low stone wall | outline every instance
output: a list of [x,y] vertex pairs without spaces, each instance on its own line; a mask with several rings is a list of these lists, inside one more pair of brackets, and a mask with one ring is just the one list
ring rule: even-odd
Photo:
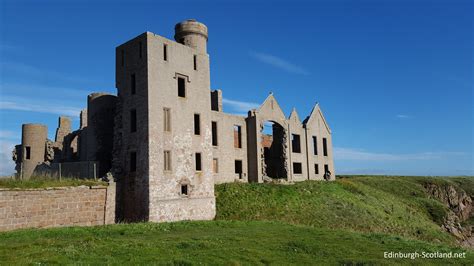
[[37,228],[71,226],[85,226],[111,224],[115,222],[115,183],[111,183],[109,186],[99,186],[89,187],[85,186],[38,189],[0,189],[0,231],[5,231],[23,228]]

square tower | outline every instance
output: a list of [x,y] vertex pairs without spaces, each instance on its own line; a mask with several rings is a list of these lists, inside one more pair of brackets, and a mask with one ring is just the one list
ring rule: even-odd
[[114,172],[118,179],[119,201],[119,218],[126,221],[151,221],[206,220],[213,219],[215,215],[214,181],[212,171],[213,156],[212,151],[210,81],[209,58],[206,47],[207,41],[207,26],[194,20],[186,20],[176,25],[175,41],[147,32],[123,44],[116,48],[116,86],[118,90],[118,99],[114,143]]

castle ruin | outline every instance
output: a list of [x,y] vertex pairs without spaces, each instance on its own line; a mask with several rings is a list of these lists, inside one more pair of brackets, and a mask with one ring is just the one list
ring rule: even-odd
[[222,90],[211,90],[209,58],[207,51],[208,31],[205,25],[194,20],[186,20],[176,25],[174,41],[150,32],[144,33],[121,45],[116,48],[116,81],[117,95],[94,93],[88,96],[86,108],[80,113],[80,129],[71,132],[71,120],[60,116],[55,141],[47,140],[47,126],[36,124],[24,124],[22,128],[22,143],[16,146],[13,155],[19,177],[26,179],[35,174],[60,172],[64,175],[84,178],[101,177],[111,172],[117,185],[117,220],[132,221],[153,221],[206,220],[213,219],[215,215],[214,184],[230,182],[259,182],[281,180],[292,182],[308,180],[335,180],[331,131],[317,103],[308,117],[302,121],[295,109],[286,117],[274,96],[270,94],[258,109],[249,110],[247,117],[224,113],[222,107]]

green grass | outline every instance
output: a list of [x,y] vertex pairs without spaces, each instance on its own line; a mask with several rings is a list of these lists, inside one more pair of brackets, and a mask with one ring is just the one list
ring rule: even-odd
[[471,197],[474,197],[474,177],[451,177],[447,179],[449,180],[448,181],[455,183],[459,186],[463,188]]
[[106,185],[108,184],[101,181],[97,181],[89,179],[63,178],[60,180],[47,177],[38,176],[34,176],[27,180],[12,179],[10,178],[0,179],[0,188],[23,189],[45,188],[52,187],[62,187],[79,186],[83,185],[87,186]]
[[[272,184],[224,184],[216,186],[217,204],[217,220],[266,220],[308,225],[320,228],[339,229],[366,232],[377,232],[403,236],[407,238],[451,244],[455,242],[454,237],[439,228],[447,212],[447,208],[437,200],[429,198],[422,186],[428,182],[457,184],[453,181],[439,178],[414,177],[367,176],[357,176],[348,178],[342,178],[334,182],[321,182],[307,181],[288,186]],[[472,182],[471,178],[462,182]]]
[[438,200],[430,199],[423,188],[425,184],[451,185],[464,190],[472,196],[474,191],[474,179],[470,177],[442,178],[420,177],[370,176],[351,176],[332,182],[322,182],[308,181],[290,185],[260,184],[243,184],[237,183],[217,185],[215,191],[217,198],[217,212],[216,221],[202,222],[187,222],[156,224],[150,223],[124,224],[96,227],[77,227],[40,230],[31,229],[0,233],[0,264],[74,263],[95,264],[146,264],[151,263],[172,265],[217,264],[235,265],[244,264],[347,264],[351,265],[374,264],[457,264],[474,265],[474,252],[467,251],[467,259],[401,260],[383,259],[383,252],[466,252],[457,246],[455,238],[441,229],[440,225],[448,210]]
[[[5,265],[14,264],[68,264],[80,262],[84,264],[156,264],[179,265],[208,264],[242,265],[253,264],[301,265],[353,263],[378,264],[389,264],[410,263],[414,261],[407,259],[390,260],[383,257],[384,252],[464,252],[464,250],[445,245],[409,240],[394,236],[370,233],[360,233],[337,230],[331,230],[272,222],[212,221],[208,222],[187,222],[156,224],[148,223],[94,227],[61,228],[41,230],[23,230],[0,234],[0,263]],[[416,260],[416,262],[426,264],[443,264],[457,263],[474,264],[474,253],[468,251],[466,259],[450,260]]]

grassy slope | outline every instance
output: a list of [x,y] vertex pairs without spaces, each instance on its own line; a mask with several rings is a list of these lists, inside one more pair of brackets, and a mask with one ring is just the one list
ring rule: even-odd
[[217,220],[276,220],[296,224],[312,225],[319,228],[342,229],[366,232],[374,232],[387,233],[421,240],[439,242],[450,244],[454,243],[454,238],[439,228],[447,209],[436,200],[428,198],[423,189],[422,185],[427,182],[454,182],[431,178],[413,177],[380,177],[376,176],[362,177],[341,178],[335,182],[303,182],[290,186],[266,184],[224,184],[216,186],[217,202]]
[[[439,227],[446,210],[439,202],[428,198],[422,187],[423,183],[458,184],[471,194],[474,189],[472,178],[440,179],[417,177],[350,177],[331,182],[304,182],[289,186],[264,184],[225,184],[216,186],[218,213],[215,222],[187,222],[168,224],[135,224],[88,228],[62,228],[43,230],[24,230],[0,234],[0,264],[44,262],[70,263],[79,261],[88,263],[109,262],[158,262],[170,264],[182,264],[202,262],[210,264],[255,263],[301,264],[355,262],[362,262],[379,264],[397,262],[383,259],[383,251],[396,251],[409,252],[434,251],[443,252],[460,249],[453,247],[454,238]],[[466,260],[436,260],[430,262],[439,264],[456,263],[474,264],[474,255],[471,250]],[[278,222],[260,222],[251,220],[266,220]],[[416,260],[415,263],[426,263],[426,260]]]
[[[407,260],[391,260],[383,259],[384,251],[419,252],[460,252],[460,249],[384,235],[359,233],[321,229],[305,226],[292,225],[274,222],[210,221],[212,222],[185,222],[162,224],[149,223],[95,227],[60,228],[41,230],[23,230],[0,234],[0,264],[74,263],[95,264],[113,263],[118,264],[154,263],[158,264],[185,265],[197,263],[234,265],[241,264],[316,264],[324,264],[355,263],[359,262],[381,264],[407,262]],[[464,260],[423,260],[423,263],[432,263],[443,264],[459,262],[470,264],[474,263],[474,253],[470,252]]]

